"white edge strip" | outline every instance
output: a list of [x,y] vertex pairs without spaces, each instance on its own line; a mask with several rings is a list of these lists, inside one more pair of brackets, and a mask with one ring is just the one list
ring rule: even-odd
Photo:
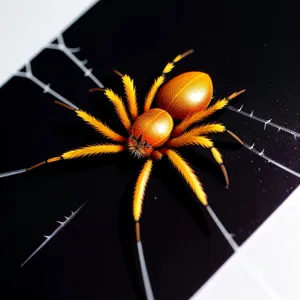
[[[210,300],[217,299],[228,300],[269,299],[259,283],[251,277],[241,262],[240,257],[257,272],[281,298],[287,300],[293,300],[300,299],[299,279],[300,277],[300,261],[299,257],[300,249],[300,185],[276,210],[244,243],[240,248],[239,252],[231,256],[227,261],[193,296],[190,300]],[[262,198],[261,201],[269,201]]]
[[2,1],[0,5],[0,21],[1,19],[0,34],[1,45],[0,52],[0,88],[13,76],[15,72],[25,65],[29,61],[30,61],[44,49],[48,44],[92,7],[100,0],[75,0],[69,1],[53,0],[49,1],[27,0],[11,0],[9,1]]

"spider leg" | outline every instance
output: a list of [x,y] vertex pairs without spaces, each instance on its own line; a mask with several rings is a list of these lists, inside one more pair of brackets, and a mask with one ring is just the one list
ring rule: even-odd
[[205,207],[207,211],[229,244],[235,253],[239,247],[234,240],[232,236],[226,229],[212,209],[209,205],[207,201],[207,197],[200,182],[194,172],[188,164],[178,153],[173,150],[169,149],[164,149],[160,151],[166,154],[172,163],[178,170],[182,175],[190,186],[196,195],[198,199]]
[[230,131],[231,130],[226,129],[226,132],[229,134],[242,145],[244,145],[244,143],[237,135]]
[[131,128],[131,122],[128,116],[125,106],[121,97],[116,94],[110,89],[105,89],[105,92],[104,92],[107,97],[112,103],[114,106],[117,113],[118,117],[123,125],[126,129],[129,132]]
[[135,187],[133,201],[133,213],[134,219],[136,223],[136,238],[138,251],[139,259],[143,280],[147,300],[154,300],[154,298],[148,273],[145,261],[142,245],[140,231],[140,226],[139,222],[141,217],[142,212],[142,208],[145,191],[151,172],[153,164],[153,159],[148,159],[144,165],[138,177]]
[[236,92],[231,95],[230,96],[223,99],[219,100],[215,103],[206,109],[195,113],[189,116],[180,122],[174,129],[171,136],[175,137],[179,136],[181,134],[188,128],[194,124],[198,122],[202,121],[207,118],[213,114],[217,111],[222,109],[228,104],[230,100],[236,97],[242,93],[245,92],[245,89],[238,92]]
[[137,102],[136,89],[134,85],[134,81],[127,75],[126,74],[124,75],[118,71],[116,70],[114,70],[115,73],[122,78],[122,81],[123,83],[126,96],[126,98],[129,109],[130,114],[133,120],[134,121],[138,116],[138,107]]
[[144,112],[146,112],[150,110],[153,100],[160,86],[164,83],[165,79],[165,77],[164,75],[160,75],[154,82],[149,91],[146,97],[144,107]]
[[[114,106],[117,113],[117,115],[119,119],[128,132],[130,131],[131,127],[131,122],[128,115],[124,104],[122,98],[115,93],[110,89],[96,88],[94,88],[89,90],[90,92],[95,91],[104,91],[105,94],[110,101]],[[122,75],[120,72],[120,76]]]
[[172,147],[179,147],[184,145],[191,144],[190,140],[200,135],[205,135],[213,133],[221,133],[226,131],[226,127],[222,124],[218,123],[214,123],[210,124],[207,124],[196,127],[186,132],[185,132],[179,136],[171,139],[167,142],[167,146]]
[[90,92],[103,91],[101,92],[105,91],[105,88],[103,88],[95,87],[97,88],[93,88],[89,89],[89,93]]
[[164,69],[163,70],[161,75],[156,79],[155,80],[148,93],[145,100],[144,108],[144,112],[148,111],[151,107],[154,98],[160,86],[164,83],[165,79],[165,75],[170,72],[171,72],[177,62],[178,62],[185,57],[193,53],[194,51],[195,50],[191,49],[175,57],[172,62],[168,62]]
[[198,199],[204,206],[208,205],[207,201],[207,197],[199,180],[192,169],[184,159],[175,151],[171,149],[166,149],[165,153],[168,157],[172,163],[181,174],[189,185],[196,195]]
[[117,133],[105,124],[88,113],[80,109],[74,109],[73,107],[69,106],[66,104],[56,100],[55,103],[68,109],[75,112],[78,117],[79,117],[92,127],[95,130],[106,138],[116,142],[126,142],[126,138]]
[[229,179],[227,171],[223,162],[221,152],[220,154],[219,150],[214,147],[211,147],[210,149],[215,160],[219,165],[223,173],[226,184],[226,189],[228,189],[229,185]]
[[72,159],[95,155],[106,154],[117,153],[125,150],[127,148],[123,145],[107,144],[104,144],[100,145],[95,145],[87,146],[72,150],[65,152],[59,156],[53,157],[32,166],[31,167],[9,172],[1,173],[0,174],[0,178],[14,175],[27,172],[37,168],[45,164],[59,161]]
[[152,155],[153,158],[158,161],[162,159],[163,155],[163,153],[162,152],[158,150],[154,150],[151,155]]
[[[125,74],[125,75],[118,71],[119,70],[114,70],[114,74],[115,73],[122,78],[123,83],[125,91],[127,103],[128,105],[130,114],[133,120],[134,121],[138,116],[138,107],[136,95],[136,89],[133,81],[129,76]],[[97,87],[98,88],[93,88],[89,90],[89,92],[102,91],[106,92],[106,89]],[[109,99],[114,103],[111,99],[110,97]]]
[[226,189],[228,189],[229,185],[229,179],[228,174],[223,162],[221,154],[214,146],[213,142],[208,138],[204,136],[192,136],[188,138],[184,138],[180,140],[179,138],[175,138],[173,142],[168,142],[168,146],[175,147],[180,147],[194,145],[201,146],[201,147],[210,149],[213,156],[215,160],[219,165],[220,166],[224,176],[226,184]]

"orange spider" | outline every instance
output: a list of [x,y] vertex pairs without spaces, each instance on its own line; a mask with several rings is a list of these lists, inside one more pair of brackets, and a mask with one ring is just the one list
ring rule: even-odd
[[[110,89],[95,88],[90,91],[102,90],[112,103],[121,122],[128,132],[128,137],[122,136],[100,121],[83,110],[74,108],[57,100],[56,103],[69,109],[109,140],[116,143],[91,145],[65,152],[59,156],[54,157],[28,168],[4,174],[0,177],[12,175],[32,170],[46,163],[50,163],[62,160],[66,160],[93,155],[108,154],[116,153],[127,150],[138,158],[145,158],[146,161],[137,179],[133,197],[133,216],[136,223],[136,237],[140,261],[147,299],[154,299],[143,255],[139,223],[141,216],[144,194],[151,172],[154,160],[160,160],[165,154],[178,170],[192,189],[201,203],[208,209],[210,214],[214,214],[208,205],[207,198],[200,182],[189,165],[173,148],[195,145],[210,149],[213,157],[220,166],[225,178],[227,189],[229,184],[227,172],[220,153],[215,147],[211,139],[206,136],[213,133],[222,133],[226,131],[234,138],[241,143],[240,139],[223,125],[219,123],[206,124],[190,128],[197,123],[201,122],[217,111],[223,109],[228,103],[232,99],[245,91],[236,92],[208,107],[212,99],[213,89],[212,80],[208,74],[196,71],[184,73],[174,78],[162,86],[165,80],[165,75],[174,68],[174,64],[194,51],[190,50],[177,56],[174,60],[166,65],[161,75],[155,80],[146,97],[144,105],[143,113],[139,114],[135,87],[132,79],[128,76],[115,71],[122,79],[125,91],[129,114],[122,99]],[[157,93],[157,108],[150,108]],[[173,119],[177,119],[181,122],[174,127]]]

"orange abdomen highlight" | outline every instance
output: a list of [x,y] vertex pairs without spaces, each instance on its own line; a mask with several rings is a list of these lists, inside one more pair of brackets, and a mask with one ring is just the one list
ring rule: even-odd
[[171,116],[167,112],[163,110],[158,108],[154,108],[144,113],[137,118],[132,127],[132,135],[137,138],[141,137],[141,141],[145,141],[153,147],[158,147],[162,145],[166,142],[170,135],[172,131],[173,127],[173,120]]
[[212,81],[209,75],[205,73],[201,72],[187,72],[182,74],[175,77],[165,84],[160,90],[157,95],[157,106],[162,109],[166,110],[174,119],[182,120],[189,115],[202,110],[206,109],[210,102],[212,98],[213,92],[213,86]]

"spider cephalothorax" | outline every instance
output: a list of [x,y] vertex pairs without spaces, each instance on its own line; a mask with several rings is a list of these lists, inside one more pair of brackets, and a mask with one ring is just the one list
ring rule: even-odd
[[139,158],[144,157],[150,157],[154,149],[161,147],[169,138],[173,128],[173,120],[171,116],[165,111],[158,108],[154,108],[144,113],[137,118],[132,126],[131,134],[128,140],[128,148],[135,156]]
[[[163,86],[165,75],[174,68],[174,64],[192,52],[191,50],[177,56],[174,60],[166,65],[161,75],[155,80],[146,97],[143,109],[143,113],[139,114],[135,87],[132,79],[128,76],[115,71],[122,79],[125,89],[128,111],[122,99],[110,89],[93,89],[103,91],[114,106],[118,117],[128,133],[127,138],[121,135],[99,120],[73,105],[73,107],[59,101],[57,103],[73,111],[82,119],[112,143],[99,144],[87,146],[69,151],[28,168],[0,174],[0,178],[26,172],[48,163],[94,155],[118,153],[127,150],[138,158],[145,158],[146,161],[137,179],[133,197],[133,216],[136,223],[136,234],[139,256],[142,267],[142,273],[148,299],[153,299],[152,291],[149,282],[142,251],[139,222],[141,217],[142,207],[145,191],[151,172],[154,160],[160,160],[165,154],[185,179],[199,200],[205,207],[232,246],[234,242],[217,218],[208,204],[206,195],[198,178],[188,164],[174,148],[192,145],[196,145],[210,150],[214,159],[219,165],[224,175],[227,188],[230,182],[220,153],[215,147],[209,135],[213,133],[222,133],[226,131],[242,144],[240,139],[223,125],[219,123],[203,124],[195,126],[217,111],[223,109],[229,101],[240,94],[243,90],[223,99],[217,101],[209,107],[212,97],[213,89],[212,80],[208,74],[197,71],[184,73],[174,78]],[[150,109],[157,92],[157,108]],[[176,119],[180,122],[175,126],[172,119]]]

